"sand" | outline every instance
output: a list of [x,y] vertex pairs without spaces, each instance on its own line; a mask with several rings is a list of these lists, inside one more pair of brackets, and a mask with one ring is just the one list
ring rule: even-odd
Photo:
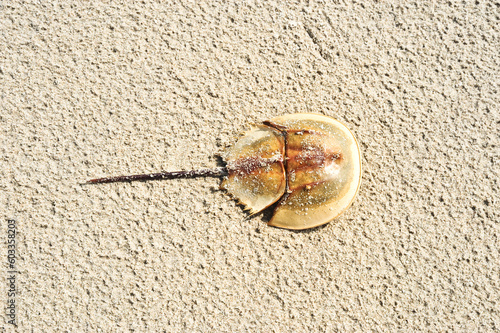
[[[464,2],[322,2],[291,3],[250,1],[243,4],[182,0],[174,4],[154,2],[20,1],[2,2],[0,10],[0,106],[1,146],[0,183],[2,280],[0,302],[4,309],[8,304],[8,219],[16,220],[15,315],[18,331],[119,332],[367,332],[418,331],[491,332],[500,330],[499,87],[499,6],[492,1]],[[347,124],[356,135],[363,151],[364,174],[359,195],[348,211],[329,225],[307,231],[295,232],[266,226],[266,214],[250,217],[219,188],[218,178],[84,186],[87,179],[109,175],[218,166],[218,156],[250,125],[285,113],[312,112],[332,116]],[[11,332],[14,328],[4,314],[2,326]]]

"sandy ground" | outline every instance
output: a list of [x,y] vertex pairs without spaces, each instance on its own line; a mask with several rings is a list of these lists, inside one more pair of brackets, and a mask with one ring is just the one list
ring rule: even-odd
[[[400,5],[362,2],[295,3],[253,2],[234,4],[179,1],[175,4],[71,1],[1,2],[0,11],[1,194],[2,278],[0,300],[2,308],[8,307],[7,259],[8,219],[16,220],[16,315],[19,331],[254,332],[315,332],[420,331],[491,332],[500,330],[499,87],[499,5],[492,2],[404,2]],[[266,226],[266,215],[248,216],[218,188],[218,178],[81,186],[89,178],[118,174],[217,166],[218,157],[249,124],[295,112],[314,112],[332,116],[347,124],[357,136],[363,151],[363,182],[357,200],[343,216],[323,227],[298,233]],[[2,326],[12,331],[6,315]]]

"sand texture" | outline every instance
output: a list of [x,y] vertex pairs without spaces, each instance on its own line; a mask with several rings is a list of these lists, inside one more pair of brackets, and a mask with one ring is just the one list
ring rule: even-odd
[[[16,220],[16,317],[19,332],[437,332],[500,332],[500,201],[499,197],[500,115],[500,5],[492,1],[441,1],[390,2],[352,1],[297,2],[225,1],[107,2],[81,1],[4,1],[0,3],[0,151],[1,265],[0,305],[4,310],[8,302],[7,263],[8,218]],[[80,185],[91,177],[218,166],[218,156],[250,125],[285,113],[312,112],[336,117],[355,133],[363,153],[363,178],[358,198],[345,214],[328,225],[307,231],[291,231],[266,226],[270,213],[251,216],[220,190],[218,178],[93,185]],[[15,331],[4,314],[0,327]]]

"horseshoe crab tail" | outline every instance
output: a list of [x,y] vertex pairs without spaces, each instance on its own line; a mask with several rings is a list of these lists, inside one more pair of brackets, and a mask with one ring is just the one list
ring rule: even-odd
[[164,171],[157,173],[130,175],[108,177],[92,179],[86,182],[88,184],[108,183],[119,182],[146,181],[152,180],[167,179],[187,178],[206,177],[222,177],[227,175],[227,167],[218,167],[211,169],[204,169],[185,171],[178,171],[170,172]]

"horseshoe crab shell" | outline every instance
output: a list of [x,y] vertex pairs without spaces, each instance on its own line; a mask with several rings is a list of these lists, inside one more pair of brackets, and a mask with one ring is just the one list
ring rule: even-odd
[[271,119],[245,133],[226,154],[225,159],[228,173],[220,187],[226,190],[253,214],[275,204],[274,213],[267,225],[289,229],[306,229],[324,224],[334,219],[350,206],[358,191],[361,180],[361,155],[359,146],[354,136],[345,125],[330,117],[313,114],[292,114]]

